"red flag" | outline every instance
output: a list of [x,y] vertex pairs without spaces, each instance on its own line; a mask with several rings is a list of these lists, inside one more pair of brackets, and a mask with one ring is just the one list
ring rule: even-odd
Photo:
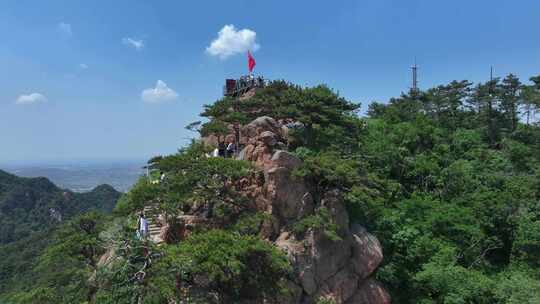
[[248,68],[250,73],[252,72],[256,64],[256,62],[250,51],[248,51]]

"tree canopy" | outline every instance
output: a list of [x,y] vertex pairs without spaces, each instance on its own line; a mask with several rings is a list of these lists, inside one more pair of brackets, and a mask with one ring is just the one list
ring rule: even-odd
[[[381,241],[385,259],[375,275],[390,292],[395,303],[538,303],[540,287],[540,128],[537,115],[540,105],[540,76],[532,77],[527,85],[512,74],[503,78],[475,84],[465,80],[452,82],[422,91],[405,93],[384,103],[371,103],[364,118],[358,116],[359,105],[347,100],[324,85],[307,88],[276,80],[249,99],[224,98],[205,106],[202,116],[210,120],[204,124],[192,124],[204,135],[213,134],[224,135],[232,123],[245,124],[262,115],[270,116],[284,124],[295,123],[289,147],[304,162],[293,174],[314,184],[314,199],[318,200],[326,192],[337,189],[343,193],[351,222],[363,225]],[[9,299],[14,303],[61,303],[66,299],[104,303],[135,303],[141,294],[147,303],[165,303],[168,299],[230,302],[266,298],[282,288],[291,271],[284,255],[259,237],[256,227],[264,216],[253,211],[234,184],[256,172],[247,162],[230,159],[205,157],[206,147],[197,141],[174,154],[150,159],[149,168],[166,174],[165,182],[155,182],[155,177],[143,178],[116,204],[116,221],[120,222],[113,234],[119,259],[108,268],[96,270],[97,281],[103,287],[96,291],[88,283],[98,255],[104,252],[102,221],[91,214],[77,218],[59,230],[58,236],[39,258],[36,270],[47,272],[31,288]],[[153,248],[134,238],[134,214],[150,202],[174,219],[179,212],[212,206],[215,212],[206,216],[214,219],[229,218],[229,225],[197,230],[183,242]],[[294,233],[301,234],[314,227],[323,229],[330,238],[340,238],[335,225],[328,220],[327,210],[319,208],[315,213],[294,223]],[[144,281],[136,275],[149,258],[155,261],[145,271]],[[186,286],[205,286],[199,290]]]

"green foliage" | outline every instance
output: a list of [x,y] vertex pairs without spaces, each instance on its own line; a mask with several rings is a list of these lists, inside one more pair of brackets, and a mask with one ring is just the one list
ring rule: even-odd
[[[401,303],[510,303],[532,289],[538,277],[537,221],[539,214],[538,168],[539,164],[538,126],[520,124],[516,118],[521,108],[517,96],[523,88],[512,75],[500,82],[496,80],[471,88],[467,82],[456,82],[422,92],[417,96],[405,95],[385,105],[376,104],[371,107],[366,131],[361,139],[359,159],[363,160],[361,183],[353,186],[347,194],[352,220],[361,222],[382,241],[385,260],[377,275],[391,291],[394,301]],[[523,279],[523,289],[509,286]]]
[[504,152],[507,154],[507,158],[513,163],[517,170],[524,171],[528,171],[532,169],[530,164],[534,164],[535,151],[529,145],[513,140],[509,139],[505,139],[502,143],[504,148]]
[[312,182],[316,185],[318,193],[323,193],[333,189],[349,190],[354,185],[360,183],[360,165],[358,161],[354,159],[347,159],[337,153],[332,151],[316,153],[301,148],[297,153],[303,160],[302,166],[293,172],[294,176],[308,180]]
[[95,279],[100,287],[97,291],[95,297],[95,303],[106,304],[130,304],[142,302],[146,303],[166,303],[170,295],[167,294],[154,283],[161,278],[156,275],[156,268],[154,264],[161,258],[163,254],[162,250],[150,242],[138,239],[135,235],[134,229],[127,226],[121,226],[120,229],[113,233],[114,247],[114,254],[115,258],[106,263],[102,264],[97,270]]
[[[63,223],[80,214],[93,210],[106,213],[111,211],[120,194],[111,187],[106,185],[99,186],[90,192],[82,193],[76,193],[58,188],[45,178],[23,178],[12,175],[0,170],[0,251],[2,255],[0,262],[0,302],[5,303],[4,295],[12,294],[25,289],[29,284],[33,284],[41,275],[33,270],[44,250],[54,242],[52,237]],[[29,295],[28,299],[34,298]]]
[[160,185],[152,183],[152,180],[145,177],[141,177],[136,184],[132,187],[130,191],[122,195],[115,206],[114,213],[120,215],[127,215],[134,212],[142,210],[148,203],[155,200],[160,192]]
[[415,275],[414,280],[416,285],[424,296],[421,296],[419,302],[428,302],[433,299],[437,303],[493,303],[495,286],[494,281],[487,276],[478,271],[468,269],[455,264],[455,257],[457,253],[449,248],[445,248],[432,258],[432,261],[424,265],[422,270]]
[[121,194],[108,185],[100,186],[89,192],[83,193],[76,193],[58,188],[46,178],[21,178],[0,170],[0,245],[9,243],[30,236],[33,232],[43,231],[56,226],[62,220],[68,219],[72,216],[93,210],[104,212],[110,212]]
[[338,227],[333,221],[326,207],[321,207],[316,210],[314,214],[306,217],[295,223],[293,230],[296,234],[302,235],[309,230],[319,230],[323,232],[326,237],[333,241],[338,241],[343,239],[339,235]]
[[[226,97],[216,102],[212,105],[206,105],[204,112],[200,115],[212,120],[204,125],[202,134],[209,134],[211,130],[223,130],[214,126],[221,126],[225,123],[237,123],[245,124],[260,116],[269,116],[275,119],[291,120],[301,123],[304,127],[294,132],[295,146],[305,146],[310,148],[327,149],[333,146],[346,147],[350,150],[354,147],[359,131],[362,127],[362,123],[356,119],[356,113],[359,108],[358,104],[351,103],[324,85],[305,88],[282,81],[273,81],[266,87],[256,92],[255,96],[245,100]],[[341,141],[334,141],[335,137],[340,137]]]
[[9,303],[28,304],[53,304],[62,303],[62,299],[55,289],[47,287],[38,287],[26,293],[19,293],[12,296],[8,298]]
[[164,172],[166,179],[163,183],[157,179],[142,177],[132,189],[121,197],[115,209],[117,215],[127,215],[137,211],[141,211],[146,205],[156,203],[167,214],[172,217],[183,210],[198,206],[211,206],[217,217],[229,216],[235,208],[244,209],[248,208],[234,189],[230,186],[232,182],[245,176],[249,173],[250,167],[248,163],[243,161],[236,161],[232,159],[206,157],[207,149],[202,143],[194,142],[189,146],[173,155],[155,158],[150,161],[150,167],[156,172]]
[[[304,161],[294,172],[294,177],[309,181],[315,201],[319,202],[325,193],[336,189],[343,193],[351,222],[361,223],[381,241],[385,258],[375,276],[387,286],[395,303],[537,303],[540,284],[540,126],[534,122],[540,106],[540,76],[531,78],[532,84],[523,84],[513,75],[498,79],[474,85],[467,81],[456,81],[421,92],[412,92],[390,100],[387,104],[375,103],[370,105],[366,119],[356,117],[359,106],[344,99],[324,85],[307,88],[276,80],[247,100],[226,97],[206,107],[202,115],[210,120],[198,129],[201,134],[224,135],[230,123],[247,123],[259,116],[267,115],[281,121],[297,123],[288,146]],[[40,272],[34,289],[12,295],[17,303],[29,303],[34,297],[44,303],[91,300],[98,303],[162,303],[175,298],[178,303],[255,301],[274,298],[291,270],[286,257],[257,235],[266,216],[255,212],[251,202],[241,195],[237,182],[255,172],[248,163],[230,159],[205,157],[207,150],[201,142],[195,142],[173,155],[150,159],[149,166],[155,172],[165,172],[165,181],[157,183],[143,179],[118,202],[117,215],[127,216],[153,202],[172,220],[180,213],[208,209],[207,217],[230,223],[224,230],[200,230],[181,243],[156,248],[133,239],[133,227],[116,236],[118,259],[108,267],[97,270],[100,287],[93,299],[88,277],[95,257],[87,248],[99,248],[100,238],[93,233],[85,234],[73,227],[63,241],[56,240],[37,261]],[[0,207],[15,210],[11,215],[25,217],[34,204],[24,194],[24,183],[0,172]],[[314,213],[293,224],[294,232],[300,235],[311,229],[320,229],[335,241],[341,237],[326,208],[318,207]],[[22,236],[33,228],[29,219],[19,232],[10,230],[10,221],[0,225],[1,235]],[[34,180],[35,188],[55,190],[43,180]],[[15,262],[13,267],[0,266],[12,273],[23,267]],[[145,278],[141,279],[136,276],[144,264]],[[10,244],[9,250],[21,249],[22,244]],[[37,251],[29,249],[21,254],[28,256]],[[527,116],[523,123],[519,120],[521,112]],[[5,189],[20,189],[14,195]],[[66,262],[59,266],[62,255]],[[44,279],[55,283],[46,285]]]
[[198,295],[205,298],[214,293],[218,298],[220,303],[248,299],[273,298],[279,294],[283,284],[283,280],[291,270],[286,257],[276,248],[256,236],[244,235],[222,230],[211,230],[193,235],[178,245],[168,246],[164,257],[156,267],[159,268],[159,281],[163,284],[162,289],[165,294],[175,295],[180,300],[183,296],[179,287],[188,282],[198,281],[201,285],[206,285],[211,294]]
[[[320,200],[322,194],[333,189],[343,192],[351,220],[361,223],[378,236],[384,248],[385,260],[377,276],[387,285],[397,303],[510,303],[535,286],[538,275],[538,225],[540,197],[540,128],[532,123],[539,109],[540,77],[532,77],[532,85],[524,85],[513,75],[474,85],[467,81],[456,81],[421,92],[412,92],[390,100],[388,104],[371,104],[366,119],[358,119],[353,108],[325,87],[303,88],[292,86],[284,82],[276,82],[243,103],[233,99],[220,100],[215,107],[209,106],[203,116],[226,121],[231,109],[243,113],[246,122],[261,115],[301,122],[304,127],[292,130],[294,142],[288,144],[304,162],[294,173],[295,177],[309,180],[315,187],[315,199]],[[311,228],[325,226],[324,214],[315,213],[295,224],[296,233],[302,233]],[[523,279],[523,289],[508,286]],[[520,113],[526,113],[526,124],[520,124]],[[527,270],[513,271],[512,266]]]
[[246,213],[241,216],[232,228],[232,230],[242,235],[258,235],[261,229],[263,222],[270,219],[271,215],[261,212],[253,213]]
[[[280,253],[258,237],[259,228],[265,218],[263,214],[255,214],[251,205],[236,189],[235,183],[252,172],[249,163],[226,158],[210,158],[204,155],[208,152],[201,143],[195,142],[173,155],[153,158],[149,163],[150,168],[156,172],[165,172],[165,180],[159,182],[144,178],[128,193],[120,199],[115,211],[120,215],[128,215],[143,209],[147,204],[156,204],[171,224],[179,213],[196,213],[206,209],[205,217],[215,219],[225,219],[232,231],[212,232],[202,231],[176,245],[171,245],[164,248],[151,247],[147,244],[142,244],[133,238],[134,231],[126,231],[124,235],[115,237],[119,246],[115,252],[122,258],[102,270],[98,278],[102,283],[95,300],[101,303],[135,303],[143,298],[146,303],[162,303],[172,298],[187,303],[186,288],[180,288],[177,284],[194,287],[189,297],[193,298],[202,297],[196,293],[197,288],[202,288],[200,282],[193,281],[196,277],[208,273],[216,267],[223,267],[223,274],[215,273],[217,285],[211,289],[221,297],[257,297],[270,294],[268,288],[275,288],[282,270],[275,268],[287,265],[286,259],[283,265]],[[211,257],[221,255],[231,256],[229,260],[223,258],[222,265],[213,265],[218,262]],[[253,286],[264,294],[249,295]],[[144,266],[144,280],[137,277]],[[265,267],[258,272],[257,268],[259,264]],[[223,240],[222,246],[215,245]],[[204,259],[211,259],[205,265]],[[212,256],[202,256],[203,252]],[[145,247],[148,253],[141,252]],[[198,251],[200,256],[193,255]],[[275,280],[270,284],[268,279]],[[190,274],[189,280],[185,275]]]
[[[0,245],[0,252],[2,252],[2,257],[0,260],[0,294],[6,294],[26,288],[29,282],[33,282],[36,277],[32,270],[37,262],[38,257],[42,252],[51,242],[52,229],[48,229],[43,231],[32,233],[29,237],[4,245]],[[4,298],[0,296],[0,303]]]
[[234,182],[249,174],[250,166],[248,162],[224,158],[206,157],[204,147],[198,143],[193,143],[192,145],[176,154],[162,158],[152,166],[166,173],[166,181],[162,184],[150,185],[155,191],[144,197],[144,201],[159,201],[161,207],[168,215],[173,216],[183,210],[193,210],[202,207],[212,210],[212,216],[221,217],[231,216],[241,211],[251,208],[232,186]]
[[495,290],[495,297],[500,303],[513,304],[527,304],[540,303],[540,293],[538,292],[540,289],[540,280],[534,278],[522,271],[509,271],[501,274],[498,278],[499,279]]
[[74,218],[60,227],[53,236],[51,244],[41,253],[33,270],[34,275],[39,279],[28,283],[22,291],[15,293],[7,299],[14,303],[82,303],[92,301],[97,288],[91,279],[92,274],[97,270],[97,261],[104,252],[103,242],[99,236],[105,226],[105,218],[97,213],[88,213]]
[[540,218],[531,214],[523,215],[519,220],[518,225],[513,244],[513,254],[515,259],[519,262],[523,262],[533,269],[535,269],[537,274],[540,275]]
[[229,131],[226,123],[219,120],[214,120],[204,124],[203,125],[200,131],[201,136],[207,136],[213,134],[219,136],[223,136],[229,133]]
[[[231,231],[211,230],[193,235],[179,244],[158,248],[124,235],[125,241],[116,248],[117,259],[111,264],[104,266],[97,275],[101,287],[96,296],[96,303],[137,303],[142,300],[146,303],[165,303],[173,299],[180,303],[213,303],[234,302],[240,299],[254,300],[262,297],[273,298],[281,292],[284,279],[290,271],[288,263],[284,255],[269,244],[255,236],[244,236]],[[144,279],[140,276],[144,271]]]

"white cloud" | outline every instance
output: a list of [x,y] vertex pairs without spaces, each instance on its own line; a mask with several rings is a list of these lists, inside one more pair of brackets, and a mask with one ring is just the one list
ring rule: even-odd
[[159,103],[176,100],[178,98],[178,94],[173,90],[167,86],[165,82],[159,79],[156,84],[155,88],[149,88],[142,91],[141,97],[144,102],[151,103],[155,103],[153,104]]
[[21,105],[23,105],[41,103],[47,102],[47,98],[42,94],[38,93],[32,93],[28,95],[21,94],[17,99],[15,103]]
[[122,39],[122,43],[125,45],[127,45],[133,47],[137,50],[141,50],[145,45],[144,41],[141,39],[142,40],[138,40],[128,37],[126,37]]
[[57,27],[59,31],[63,33],[68,36],[72,36],[73,33],[72,30],[71,24],[66,23],[62,22],[60,22]]
[[82,69],[88,69],[88,65],[83,63],[82,63],[78,65],[80,66],[79,67]]
[[260,45],[256,43],[256,32],[249,29],[236,30],[235,25],[225,25],[218,33],[218,37],[214,40],[211,43],[206,49],[207,53],[213,56],[217,56],[221,59],[225,59],[235,54],[248,52],[248,50],[255,51],[259,49]]

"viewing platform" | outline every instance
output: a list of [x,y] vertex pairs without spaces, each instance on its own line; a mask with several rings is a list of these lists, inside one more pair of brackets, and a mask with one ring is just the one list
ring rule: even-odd
[[238,79],[226,79],[225,84],[223,90],[223,95],[226,97],[239,97],[252,89],[257,88],[261,88],[265,87],[266,83],[265,79],[261,76],[246,75],[241,77]]

